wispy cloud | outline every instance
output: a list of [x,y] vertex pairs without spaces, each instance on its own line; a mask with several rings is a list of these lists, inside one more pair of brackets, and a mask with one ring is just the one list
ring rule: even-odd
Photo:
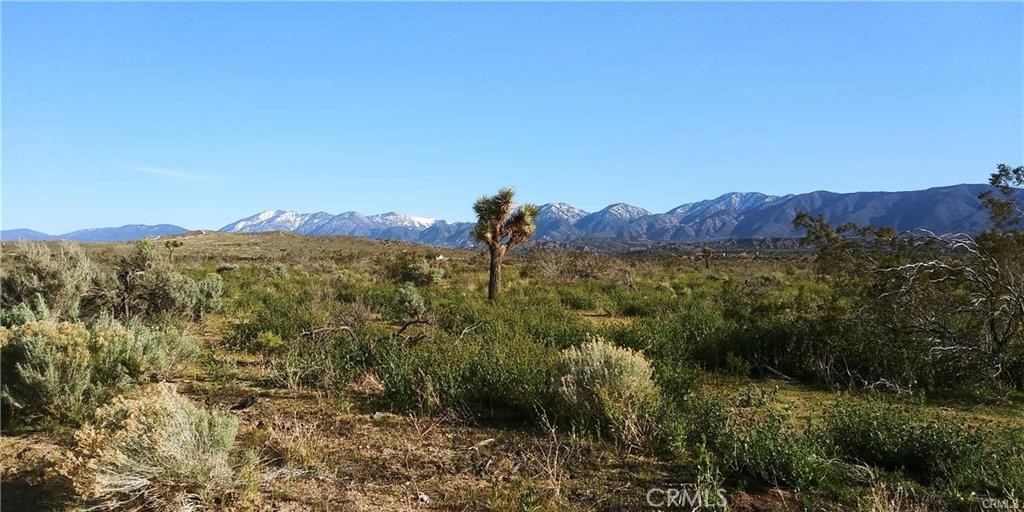
[[242,181],[248,178],[243,177],[229,177],[210,175],[198,174],[180,170],[161,167],[149,166],[130,166],[126,169],[136,173],[153,175],[182,180],[190,181],[213,182],[238,181]]

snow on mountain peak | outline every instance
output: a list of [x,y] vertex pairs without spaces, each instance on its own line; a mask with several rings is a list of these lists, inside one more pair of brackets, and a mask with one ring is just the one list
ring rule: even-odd
[[682,215],[699,214],[704,215],[724,210],[730,210],[742,212],[765,205],[780,198],[756,192],[749,193],[739,192],[731,192],[712,199],[683,204],[667,212],[672,215]]
[[563,202],[545,204],[539,207],[539,215],[543,217],[549,217],[563,219],[571,222],[575,222],[586,216],[588,212]]
[[424,228],[429,227],[436,223],[437,219],[427,217],[407,215],[392,211],[376,215],[370,216],[369,219],[380,222],[388,227],[403,227]]
[[282,210],[274,209],[269,209],[249,218],[258,221],[264,221],[272,218],[278,215],[286,212]]
[[301,214],[291,211],[271,209],[243,219],[228,225],[221,229],[221,231],[232,232],[254,232],[277,231],[294,231],[310,216],[316,214]]
[[623,203],[616,203],[605,208],[602,212],[611,217],[627,220],[631,220],[648,215],[651,213],[642,208]]

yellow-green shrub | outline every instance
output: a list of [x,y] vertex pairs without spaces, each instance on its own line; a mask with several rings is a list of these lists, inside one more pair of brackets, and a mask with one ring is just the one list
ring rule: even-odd
[[90,327],[80,323],[37,321],[9,328],[0,328],[3,367],[0,375],[5,422],[13,420],[19,423],[76,424],[88,418],[95,408],[149,378],[167,376],[192,351],[188,340],[175,330],[159,330],[137,325],[128,327],[106,319]]
[[227,457],[238,430],[237,420],[224,414],[204,410],[176,392],[172,384],[159,384],[131,398],[120,397],[96,411],[95,421],[76,432],[76,458],[63,469],[74,485],[76,492],[94,509],[140,508],[150,510],[188,510],[205,508],[231,489],[233,474]]
[[562,350],[554,369],[554,385],[556,394],[565,407],[565,412],[582,426],[610,430],[619,439],[631,445],[642,444],[652,432],[655,411],[660,400],[660,392],[653,379],[653,370],[649,361],[639,352],[611,344],[598,337],[591,337],[588,341],[577,347],[572,347]]

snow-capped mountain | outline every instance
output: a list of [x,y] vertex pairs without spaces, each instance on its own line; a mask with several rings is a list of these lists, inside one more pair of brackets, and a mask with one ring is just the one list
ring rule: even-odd
[[740,215],[767,205],[784,198],[758,193],[749,193],[733,192],[711,199],[681,205],[663,214],[654,214],[637,219],[625,230],[634,237],[644,237],[658,240],[679,241],[720,238],[724,234],[729,232],[736,224]]
[[373,215],[367,218],[373,223],[388,227],[397,228],[403,227],[424,229],[434,224],[438,220],[431,218],[406,215],[391,211],[387,213]]
[[575,227],[585,236],[595,237],[622,236],[627,235],[625,228],[632,221],[650,215],[650,212],[645,209],[623,203],[617,203],[608,206],[601,210],[587,215],[575,223]]
[[538,209],[538,219],[543,218],[563,220],[572,223],[576,222],[588,215],[588,212],[568,204],[559,202],[560,203],[550,203],[542,205]]
[[219,231],[247,233],[275,231],[295,231],[308,219],[314,218],[322,213],[302,214],[291,211],[273,209],[264,211],[252,216],[245,218],[223,227]]
[[352,211],[335,215],[324,212],[306,213],[297,213],[293,211],[272,209],[245,218],[221,228],[221,232],[248,233],[284,231],[313,236],[327,236],[340,235],[385,238],[414,241],[422,231],[435,224],[437,220],[432,218],[400,214],[396,212],[390,212],[368,216]]
[[358,212],[351,211],[331,216],[319,224],[307,234],[314,236],[329,236],[333,234],[349,234],[355,236],[367,236],[373,230],[367,217]]
[[254,233],[259,232],[288,231],[323,236],[335,234],[349,234],[364,235],[376,230],[394,228],[405,228],[424,229],[434,224],[437,219],[407,215],[391,212],[368,216],[355,212],[350,212],[334,215],[325,212],[307,213],[297,213],[293,211],[272,209],[267,210],[224,226],[220,231],[225,232]]
[[677,216],[706,215],[725,210],[729,211],[742,212],[755,208],[781,198],[756,192],[750,193],[732,192],[714,199],[684,204],[670,210],[666,214]]
[[[952,230],[978,232],[987,222],[976,196],[986,185],[958,185],[911,192],[864,192],[844,194],[817,192],[796,195],[774,196],[758,193],[731,192],[712,199],[683,204],[664,213],[652,213],[642,208],[624,203],[614,203],[592,214],[565,203],[549,203],[539,207],[535,240],[560,241],[583,238],[613,238],[646,241],[688,242],[734,238],[790,237],[799,235],[791,224],[797,211],[822,214],[831,222],[840,223],[852,220],[862,224],[924,227],[937,231]],[[226,227],[225,231],[239,230],[245,232],[285,230],[317,236],[349,235],[448,246],[472,246],[472,222],[452,222],[400,214],[393,212],[368,216],[355,212],[348,212],[326,218],[317,218],[317,228],[309,230],[291,228],[304,214],[271,210],[239,221]]]
[[[638,207],[616,202],[592,214],[564,203],[550,203],[539,207],[535,240],[560,241],[591,238],[612,238],[643,242],[694,242],[732,238],[787,238],[801,235],[792,225],[793,217],[800,211],[823,216],[832,224],[851,222],[867,225],[888,226],[900,230],[923,228],[938,232],[979,232],[989,226],[988,216],[976,197],[989,186],[981,184],[941,187],[916,191],[835,193],[821,191],[785,196],[732,192],[713,199],[684,204],[663,213],[653,213]],[[221,231],[245,233],[284,231],[311,236],[358,236],[454,247],[475,246],[471,236],[474,222],[453,222],[392,212],[370,215],[350,211],[335,215],[326,212],[304,213],[276,209],[262,212],[226,225]],[[30,239],[35,240],[122,241],[184,233],[184,227],[169,225],[130,225],[120,227],[81,230],[54,236],[29,230],[7,230],[0,233],[2,240]]]
[[549,203],[539,207],[537,217],[535,221],[537,228],[537,238],[543,240],[556,240],[571,236],[577,233],[575,224],[588,215],[588,212],[564,203]]
[[334,217],[333,215],[326,212],[318,212],[310,214],[304,214],[301,222],[294,231],[300,234],[306,235],[310,234]]

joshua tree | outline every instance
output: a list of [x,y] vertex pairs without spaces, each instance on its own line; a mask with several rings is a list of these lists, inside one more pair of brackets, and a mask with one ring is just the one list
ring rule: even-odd
[[706,269],[710,269],[710,264],[714,256],[714,252],[711,248],[707,246],[703,246],[700,251],[700,257],[703,262]]
[[173,239],[167,240],[164,244],[166,249],[168,250],[169,259],[173,264],[173,254],[174,250],[183,246],[185,244],[180,240]]
[[525,204],[514,210],[514,191],[510,188],[501,188],[496,195],[489,197],[485,196],[478,199],[474,205],[474,209],[479,219],[473,234],[474,238],[487,245],[490,257],[488,298],[492,301],[496,298],[500,291],[501,266],[505,254],[515,246],[528,240],[535,232],[534,220],[539,210],[534,204]]

